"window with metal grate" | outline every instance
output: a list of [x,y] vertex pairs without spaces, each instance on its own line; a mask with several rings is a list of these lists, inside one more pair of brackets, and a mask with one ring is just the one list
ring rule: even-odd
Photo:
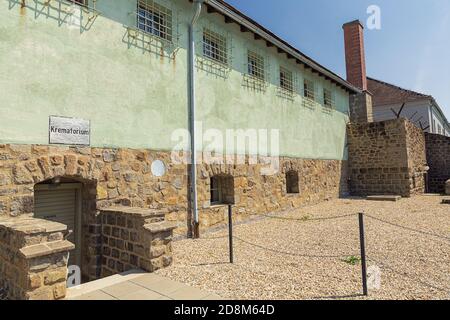
[[207,58],[225,65],[228,65],[228,58],[227,39],[223,36],[210,30],[205,28],[203,32],[203,56]]
[[328,89],[324,89],[323,93],[323,97],[324,105],[326,108],[333,109],[335,108],[335,100],[332,91]]
[[265,62],[264,57],[252,51],[248,51],[248,74],[251,76],[264,81],[265,79]]
[[314,82],[306,79],[304,81],[304,97],[306,98],[314,101],[315,99],[315,86]]
[[288,93],[292,94],[294,93],[293,74],[292,72],[285,68],[281,67],[280,68],[280,88],[284,90]]
[[88,4],[88,0],[65,0],[68,2],[80,5],[85,6]]
[[138,0],[137,17],[137,27],[141,30],[145,32],[153,35],[170,42],[172,41],[172,11],[169,9],[151,0]]

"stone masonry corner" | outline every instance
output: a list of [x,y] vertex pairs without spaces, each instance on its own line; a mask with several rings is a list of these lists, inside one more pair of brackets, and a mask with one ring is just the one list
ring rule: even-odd
[[172,245],[173,231],[176,227],[176,223],[165,221],[165,213],[160,211],[148,209],[125,207],[118,206],[118,207],[105,208],[101,210],[102,220],[103,252],[102,250],[102,277],[124,272],[138,268],[149,272],[153,272],[159,269],[170,266],[173,260],[172,249]]
[[59,223],[33,218],[2,218],[0,222],[0,287],[3,291],[0,295],[3,299],[14,300],[56,300],[63,299],[66,295],[67,268],[69,251],[75,248],[73,244],[65,239],[67,232],[67,226]]

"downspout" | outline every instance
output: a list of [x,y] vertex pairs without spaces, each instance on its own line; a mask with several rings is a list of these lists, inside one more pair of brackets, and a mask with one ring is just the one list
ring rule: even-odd
[[190,183],[191,201],[191,210],[193,218],[193,223],[192,238],[199,238],[199,217],[197,201],[197,161],[196,128],[195,124],[196,116],[196,102],[195,79],[195,47],[194,28],[200,16],[204,0],[194,0],[195,9],[195,13],[189,26],[189,126],[191,141],[190,152],[191,150],[191,179]]
[[428,109],[429,125],[429,131],[430,133],[434,133],[433,122],[433,114],[432,107],[433,109],[433,104],[431,103]]

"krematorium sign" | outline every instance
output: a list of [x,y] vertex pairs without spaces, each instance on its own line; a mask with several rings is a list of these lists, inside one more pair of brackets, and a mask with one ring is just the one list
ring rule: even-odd
[[54,116],[49,116],[49,143],[52,144],[77,145],[90,146],[90,121],[88,120]]

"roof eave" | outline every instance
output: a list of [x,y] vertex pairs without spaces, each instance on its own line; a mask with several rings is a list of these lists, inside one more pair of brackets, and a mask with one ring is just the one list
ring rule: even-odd
[[260,37],[269,42],[301,62],[306,66],[312,69],[342,86],[352,93],[357,94],[363,91],[354,86],[331,71],[322,66],[276,36],[272,34],[267,30],[257,25],[241,12],[229,5],[219,0],[205,0],[205,2],[219,12],[235,21],[237,23],[252,31]]

